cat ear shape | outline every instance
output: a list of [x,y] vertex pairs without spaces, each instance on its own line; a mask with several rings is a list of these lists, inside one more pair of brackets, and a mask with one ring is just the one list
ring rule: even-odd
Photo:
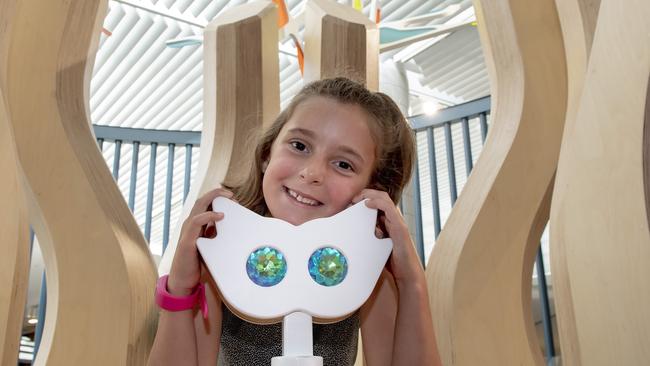
[[[374,234],[376,219],[376,210],[366,207],[363,201],[331,217],[312,220],[297,227],[278,219],[262,217],[228,199],[218,198],[213,204],[214,210],[224,212],[224,219],[217,223],[217,235],[214,239],[200,238],[196,243],[218,287],[223,301],[239,315],[251,321],[263,323],[278,321],[284,316],[295,311],[302,311],[323,322],[335,321],[352,313],[367,300],[392,249],[392,241],[388,239],[377,239]],[[246,273],[246,263],[251,253],[262,247],[270,247],[282,252],[288,270],[280,282],[272,286],[264,287],[254,283]],[[347,274],[343,281],[333,286],[325,286],[316,282],[309,273],[309,259],[314,252],[323,247],[334,248],[344,255],[347,261]]]
[[259,221],[259,215],[252,211],[240,205],[232,200],[225,197],[218,197],[213,200],[212,204],[212,208],[214,212],[223,212],[225,217],[228,215],[234,215],[237,219],[237,224],[247,227],[252,224]]
[[373,235],[374,235],[377,218],[377,210],[368,208],[365,204],[366,200],[363,200],[347,208],[336,215],[331,217],[314,220],[313,221],[323,220],[326,221],[331,221],[335,222],[343,228],[355,232],[362,232],[369,231]]

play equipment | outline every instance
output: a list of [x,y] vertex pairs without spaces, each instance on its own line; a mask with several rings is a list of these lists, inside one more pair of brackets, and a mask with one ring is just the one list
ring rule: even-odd
[[213,211],[224,213],[224,220],[217,222],[217,236],[211,239],[201,238],[196,242],[203,258],[218,287],[222,300],[239,317],[255,323],[269,323],[283,321],[283,357],[274,357],[272,365],[312,365],[318,362],[312,351],[312,321],[327,323],[338,321],[352,314],[368,299],[392,250],[392,239],[378,239],[375,235],[377,211],[366,207],[362,201],[331,217],[312,220],[297,226],[275,218],[263,217],[226,198],[220,197],[213,201]]

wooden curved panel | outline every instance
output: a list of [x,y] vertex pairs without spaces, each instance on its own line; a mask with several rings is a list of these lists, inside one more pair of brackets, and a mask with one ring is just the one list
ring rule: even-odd
[[22,327],[29,275],[29,229],[26,204],[21,186],[20,173],[16,158],[13,134],[10,128],[1,87],[0,88],[0,203],[0,243],[2,243],[2,254],[0,258],[0,281],[3,285],[0,291],[0,364],[5,365],[16,364]]
[[371,90],[377,90],[379,86],[378,77],[379,30],[376,24],[372,22],[364,15],[348,6],[327,0],[311,0],[306,3],[304,40],[305,44],[305,81],[312,81],[326,78],[342,76],[364,83]]
[[29,230],[26,205],[21,185],[21,173],[17,161],[12,131],[9,124],[5,98],[3,91],[5,87],[4,71],[7,65],[6,61],[8,49],[8,29],[6,25],[13,15],[15,10],[15,1],[1,1],[0,6],[0,203],[0,242],[2,246],[2,254],[0,258],[0,283],[4,284],[0,290],[0,365],[15,365],[18,356],[19,344],[23,322],[23,315],[27,291],[29,270]]
[[564,340],[578,345],[572,351],[571,360],[578,360],[577,365],[643,365],[650,359],[650,348],[646,340],[650,337],[650,318],[648,308],[650,297],[648,282],[650,275],[650,237],[644,188],[643,136],[650,71],[650,22],[650,3],[644,0],[628,1],[623,7],[619,1],[602,0],[582,92],[571,130],[565,133],[558,169],[558,184],[553,203],[554,238],[564,244],[564,250],[550,255],[562,256],[568,273],[575,326],[575,339]]
[[646,213],[649,225],[650,227],[650,78],[648,82],[645,111],[644,123],[643,148],[643,161],[644,183],[644,191],[645,197]]
[[39,238],[47,270],[48,292],[45,330],[36,362],[37,365],[143,365],[153,337],[155,318],[152,292],[156,277],[155,268],[144,239],[110,174],[94,140],[87,115],[88,84],[100,31],[107,4],[105,0],[55,0],[44,2],[36,0],[23,0],[17,3],[15,14],[9,21],[7,68],[0,70],[6,83],[5,94],[18,157],[24,172],[31,222]]
[[188,216],[197,198],[227,181],[232,182],[249,173],[249,166],[245,163],[251,149],[250,137],[258,134],[264,126],[271,123],[279,113],[280,104],[277,17],[277,7],[270,2],[260,1],[231,8],[212,21],[204,31],[203,81],[204,85],[203,123],[201,141],[201,153],[196,175],[185,202],[178,224],[172,233],[169,244],[159,266],[159,272],[163,274],[169,272],[179,237],[181,224]]
[[492,85],[492,126],[482,153],[437,241],[427,269],[434,323],[440,351],[444,365],[544,365],[533,327],[530,304],[532,266],[542,230],[547,219],[554,172],[556,167],[566,107],[566,67],[560,27],[554,3],[548,2],[486,1],[475,1],[480,34]]
[[9,127],[1,89],[0,90],[0,173],[0,200],[2,204],[0,208],[0,241],[3,253],[0,257],[0,281],[3,285],[0,291],[0,364],[5,365],[15,364],[18,356],[19,342],[22,328],[29,273],[29,230],[26,206],[20,182],[18,168],[12,138],[12,133]]
[[[564,46],[567,60],[568,84],[568,99],[566,120],[564,130],[562,146],[571,143],[568,137],[573,133],[575,119],[582,91],[597,18],[600,0],[556,0],[564,41]],[[571,290],[571,278],[569,277],[565,252],[569,243],[564,242],[561,235],[557,235],[564,224],[556,213],[558,205],[552,205],[550,227],[550,255],[554,299],[561,355],[563,362],[568,365],[580,365],[579,349]],[[560,191],[567,183],[565,174],[559,174],[556,178],[555,190]],[[553,197],[554,202],[560,202],[562,198],[562,193],[554,192]],[[558,165],[558,171],[564,171],[563,162],[560,158]]]

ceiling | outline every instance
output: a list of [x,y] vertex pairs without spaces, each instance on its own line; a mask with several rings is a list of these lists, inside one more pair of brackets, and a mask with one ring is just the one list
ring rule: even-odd
[[[103,25],[107,33],[102,33],[91,82],[90,105],[92,123],[101,125],[167,130],[200,131],[202,122],[202,45],[197,43],[176,49],[166,46],[167,41],[192,37],[201,39],[204,26],[226,9],[248,1],[200,0],[112,0]],[[382,54],[382,60],[391,59],[406,66],[409,79],[411,107],[407,114],[422,113],[420,105],[425,102],[449,105],[478,98],[490,92],[476,27],[466,27],[452,33]],[[444,15],[420,25],[435,26],[458,23],[475,18],[471,0],[383,0],[381,4],[381,25],[430,13],[447,11]],[[293,42],[287,37],[280,45],[279,57],[282,106],[300,89],[302,83]],[[290,0],[286,3],[291,16],[295,17],[303,11],[305,0]],[[363,13],[370,14],[371,1],[363,1]]]

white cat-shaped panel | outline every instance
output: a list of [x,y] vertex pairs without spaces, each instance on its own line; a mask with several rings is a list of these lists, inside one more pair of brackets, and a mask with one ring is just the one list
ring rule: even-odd
[[[315,219],[298,226],[293,225],[280,219],[263,217],[226,198],[218,197],[212,202],[213,211],[224,213],[224,219],[216,223],[217,233],[215,238],[198,238],[197,245],[202,256],[221,293],[222,299],[232,310],[248,319],[265,323],[277,320],[295,311],[300,311],[308,314],[322,322],[334,321],[343,318],[357,310],[369,297],[392,250],[392,241],[388,239],[378,239],[375,235],[377,210],[366,207],[364,200],[331,217]],[[286,262],[286,273],[280,282],[271,286],[259,286],[247,275],[247,262],[251,253],[262,247],[271,247],[281,252]],[[313,253],[324,247],[337,249],[347,259],[347,273],[340,283],[330,286],[320,285],[309,274],[308,263]]]

